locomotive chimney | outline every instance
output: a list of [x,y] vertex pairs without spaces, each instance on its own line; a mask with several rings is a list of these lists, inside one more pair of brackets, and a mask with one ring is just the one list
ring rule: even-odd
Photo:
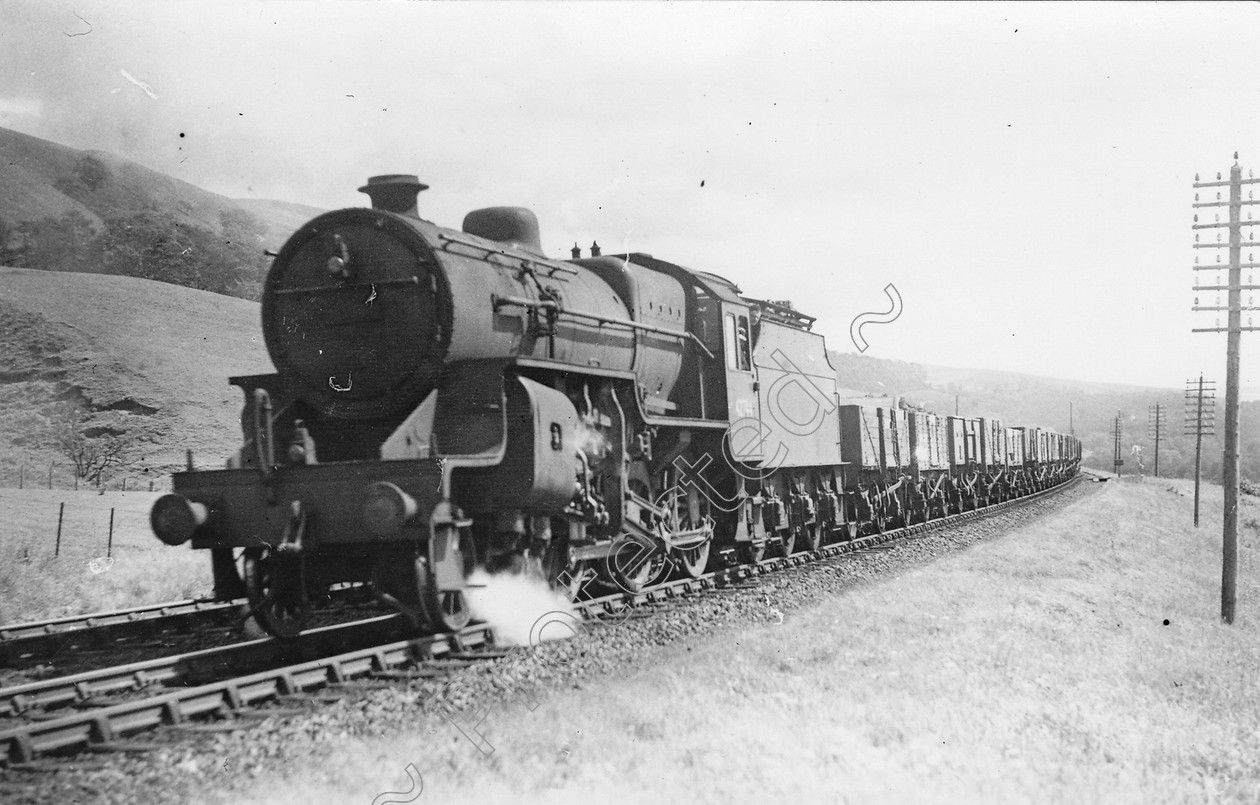
[[374,209],[415,217],[419,217],[417,200],[419,192],[428,189],[428,185],[421,183],[416,175],[400,174],[374,176],[369,178],[367,184],[357,190],[369,195]]

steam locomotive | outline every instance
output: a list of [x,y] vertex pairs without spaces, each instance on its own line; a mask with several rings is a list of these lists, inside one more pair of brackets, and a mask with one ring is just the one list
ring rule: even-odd
[[732,281],[640,253],[603,255],[597,245],[564,261],[544,256],[536,217],[527,209],[500,207],[471,211],[458,232],[420,219],[416,200],[426,186],[410,175],[373,176],[363,188],[372,206],[328,212],[300,227],[275,256],[262,293],[262,327],[276,374],[230,378],[244,394],[242,446],[224,469],[180,471],[150,514],[153,531],[164,543],[210,550],[216,597],[248,597],[256,618],[272,634],[289,637],[301,629],[311,605],[337,582],[368,582],[376,595],[430,630],[459,630],[471,617],[465,593],[473,568],[533,574],[572,594],[593,581],[637,592],[671,573],[696,577],[718,562],[758,560],[768,549],[784,554],[1013,497],[1061,482],[1077,472],[1081,447],[1075,439],[1045,430],[841,399],[822,336],[811,331],[814,320],[786,303],[746,298]]

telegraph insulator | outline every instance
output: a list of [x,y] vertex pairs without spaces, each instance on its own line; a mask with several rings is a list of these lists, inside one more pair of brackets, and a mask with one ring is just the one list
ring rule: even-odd
[[1196,224],[1198,221],[1198,216],[1196,213],[1193,217],[1193,220]]
[[[1219,181],[1222,177],[1220,172],[1218,171],[1216,175],[1216,179]],[[1219,192],[1218,195],[1219,197]]]
[[1197,172],[1195,175],[1195,181],[1198,182],[1199,180],[1199,175]]

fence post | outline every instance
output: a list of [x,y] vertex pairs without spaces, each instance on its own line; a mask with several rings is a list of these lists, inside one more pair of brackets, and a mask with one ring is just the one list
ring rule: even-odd
[[19,476],[19,489],[24,489],[24,465],[20,465]]
[[54,464],[50,463],[48,475],[48,489],[52,490],[52,480],[53,470]]
[[111,507],[110,512],[109,529],[107,547],[107,558],[112,556],[112,537],[113,533],[115,509]]
[[152,492],[153,490],[154,483],[151,479],[149,482],[149,491]]
[[55,550],[55,556],[59,556],[64,510],[65,503],[64,501],[60,503]]
[[124,477],[122,481],[122,484],[121,491],[125,492],[126,490],[127,479]]

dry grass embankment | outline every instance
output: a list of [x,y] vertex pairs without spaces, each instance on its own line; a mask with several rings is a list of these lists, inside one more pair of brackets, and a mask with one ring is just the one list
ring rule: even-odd
[[76,401],[92,412],[90,424],[112,428],[134,444],[128,471],[134,482],[146,479],[164,483],[167,470],[184,464],[184,449],[193,449],[200,466],[218,466],[240,443],[241,391],[228,385],[228,376],[272,371],[263,343],[257,303],[153,281],[127,277],[0,268],[0,351],[9,357],[0,375],[0,482],[17,487],[20,465],[26,464],[27,486],[40,485],[52,460],[58,463],[56,485],[65,487],[68,461],[49,443],[36,437],[47,427],[54,402]]
[[1241,620],[1231,628],[1218,623],[1220,489],[1208,487],[1203,529],[1191,528],[1188,483],[1150,480],[1143,485],[1124,481],[1001,539],[789,614],[783,624],[715,634],[707,641],[656,650],[624,678],[592,679],[576,690],[554,691],[535,712],[513,702],[491,710],[480,729],[497,750],[485,758],[450,726],[437,723],[438,735],[338,736],[337,767],[289,767],[249,790],[257,802],[351,801],[408,788],[404,766],[414,762],[425,780],[421,802],[1108,802],[1254,802],[1260,800],[1260,705],[1255,674],[1260,662],[1260,582],[1250,558],[1258,547],[1255,505],[1247,504],[1239,592]]
[[[207,554],[184,547],[174,548],[159,543],[148,526],[148,511],[159,493],[137,492],[99,494],[87,491],[0,489],[0,624],[45,619],[209,595],[212,587]],[[104,561],[108,550],[110,509],[114,510],[112,562]],[[54,556],[61,502],[66,503],[62,519],[60,555]]]

